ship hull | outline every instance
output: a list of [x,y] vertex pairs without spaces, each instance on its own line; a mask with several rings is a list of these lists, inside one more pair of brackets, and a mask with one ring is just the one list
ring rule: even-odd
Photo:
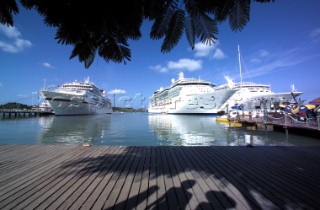
[[236,105],[241,105],[242,109],[243,110],[247,111],[251,111],[257,109],[264,109],[270,110],[274,109],[275,104],[280,104],[289,102],[293,99],[293,95],[296,97],[301,95],[303,93],[301,92],[292,92],[276,93],[272,93],[250,94],[241,94],[241,92],[237,92],[227,101],[226,101],[224,105],[222,105],[219,111],[223,111]]
[[111,103],[104,103],[97,101],[91,102],[93,101],[88,100],[85,95],[69,94],[60,93],[56,92],[44,91],[39,92],[42,96],[44,98],[49,102],[51,106],[54,111],[55,115],[88,115],[107,114],[111,114],[112,112],[112,107]]
[[206,93],[180,96],[169,99],[167,104],[164,104],[157,106],[150,104],[148,110],[149,113],[156,113],[179,114],[217,114],[219,108],[236,90],[226,89],[228,90],[223,90],[211,93]]

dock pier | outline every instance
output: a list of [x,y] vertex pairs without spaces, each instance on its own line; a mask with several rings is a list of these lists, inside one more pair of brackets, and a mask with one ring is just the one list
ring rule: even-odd
[[288,133],[288,132],[298,134],[303,134],[320,138],[320,115],[313,119],[308,119],[304,121],[301,121],[292,117],[291,115],[287,114],[278,114],[274,115],[274,113],[270,113],[263,116],[257,117],[238,115],[237,121],[244,126],[255,126],[258,128],[266,130],[282,130]]
[[0,115],[2,115],[2,118],[8,118],[15,117],[13,118],[22,117],[30,117],[34,116],[35,117],[45,115],[52,115],[53,113],[48,111],[34,110],[26,110],[8,109],[0,109]]

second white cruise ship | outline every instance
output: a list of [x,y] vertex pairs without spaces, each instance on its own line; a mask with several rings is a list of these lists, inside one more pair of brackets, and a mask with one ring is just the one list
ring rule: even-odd
[[112,113],[112,104],[109,98],[104,95],[104,91],[99,89],[87,78],[84,82],[73,82],[65,83],[56,87],[52,87],[51,89],[47,90],[45,89],[40,91],[40,95],[49,102],[54,111],[55,115],[85,115],[104,114],[108,114]]
[[192,78],[184,78],[184,73],[180,71],[179,76],[177,81],[172,80],[171,86],[166,88],[161,88],[153,93],[155,94],[150,97],[148,111],[150,113],[157,113],[180,114],[216,114],[220,106],[228,100],[231,95],[237,91],[232,89],[227,89],[217,90],[213,87],[216,86],[210,82]]
[[293,86],[291,92],[272,92],[270,85],[264,84],[259,84],[252,82],[234,83],[229,77],[225,77],[227,83],[223,85],[217,87],[217,89],[233,89],[238,91],[232,95],[219,109],[219,113],[229,112],[227,110],[233,107],[239,108],[244,111],[254,111],[260,109],[266,109],[270,111],[276,109],[279,105],[288,103],[296,97],[301,95],[303,93],[296,91]]

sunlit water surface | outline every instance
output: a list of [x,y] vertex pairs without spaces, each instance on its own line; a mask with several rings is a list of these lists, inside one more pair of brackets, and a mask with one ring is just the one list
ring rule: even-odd
[[287,135],[283,132],[279,132],[258,130],[250,130],[246,128],[233,128],[223,124],[217,123],[214,116],[184,115],[171,115],[140,113],[114,113],[110,115],[82,116],[56,116],[34,117],[25,117],[6,119],[0,119],[0,144],[77,144],[81,145],[87,143],[94,145],[113,145],[136,146],[156,146],[160,145],[187,146],[230,146],[245,145],[250,142],[254,145],[274,146],[277,145],[289,145],[320,146],[320,139],[291,134]]

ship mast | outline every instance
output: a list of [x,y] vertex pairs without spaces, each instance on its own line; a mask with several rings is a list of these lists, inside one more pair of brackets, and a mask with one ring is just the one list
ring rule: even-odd
[[238,44],[238,58],[239,62],[240,76],[240,85],[242,88],[242,68],[241,63],[240,52],[240,48]]

